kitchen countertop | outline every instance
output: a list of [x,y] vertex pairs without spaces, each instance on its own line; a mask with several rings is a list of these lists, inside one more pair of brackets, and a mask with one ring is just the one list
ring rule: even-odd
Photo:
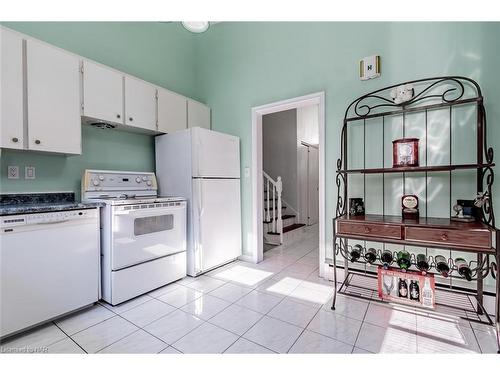
[[12,194],[0,194],[0,216],[23,214],[60,211],[69,210],[89,209],[94,208],[101,207],[105,204],[98,202],[86,203],[76,202],[74,192],[63,192],[61,193],[34,193]]

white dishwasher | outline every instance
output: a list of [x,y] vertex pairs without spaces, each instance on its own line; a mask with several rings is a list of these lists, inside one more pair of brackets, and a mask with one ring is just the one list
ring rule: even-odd
[[54,212],[34,213],[4,216],[0,218],[0,337],[4,337],[38,324],[52,319],[93,303],[99,299],[100,277],[99,212],[98,208]]

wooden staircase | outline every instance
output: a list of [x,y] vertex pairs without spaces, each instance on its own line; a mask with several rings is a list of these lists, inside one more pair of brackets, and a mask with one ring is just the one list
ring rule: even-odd
[[[282,184],[280,175],[275,182],[268,174],[264,172],[264,203],[263,207],[264,219],[263,223],[264,243],[278,245],[291,243],[300,238],[306,224],[297,222],[297,214],[286,213],[288,208],[282,198]],[[294,211],[291,207],[289,211]]]

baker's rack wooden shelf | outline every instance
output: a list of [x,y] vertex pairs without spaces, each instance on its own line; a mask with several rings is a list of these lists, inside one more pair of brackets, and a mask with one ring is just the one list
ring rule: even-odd
[[[436,304],[451,307],[460,307],[467,313],[463,318],[494,325],[497,333],[498,352],[500,352],[500,233],[495,226],[492,191],[494,176],[493,148],[487,146],[486,125],[486,116],[481,89],[477,82],[467,77],[449,76],[420,79],[397,84],[374,91],[359,97],[348,106],[345,113],[341,135],[341,156],[337,161],[336,181],[337,191],[336,214],[333,220],[333,272],[335,287],[332,309],[335,309],[337,293],[383,302],[376,295],[376,272],[359,266],[367,263],[362,259],[357,261],[358,267],[349,267],[349,240],[369,241],[409,246],[437,248],[455,251],[474,253],[478,256],[473,266],[475,287],[471,288],[436,282]],[[401,173],[404,187],[406,173],[425,173],[425,212],[427,213],[427,195],[428,175],[437,172],[449,172],[450,193],[449,199],[451,211],[452,172],[458,170],[475,170],[476,190],[487,198],[479,213],[480,217],[477,222],[469,223],[452,221],[448,218],[421,218],[417,220],[403,220],[400,216],[386,215],[384,211],[379,215],[350,216],[348,212],[348,176],[355,174],[381,174],[383,179],[386,174]],[[425,165],[416,167],[385,167],[384,152],[388,140],[382,135],[382,168],[366,168],[366,158],[364,154],[363,168],[348,169],[348,125],[361,121],[363,126],[363,146],[366,151],[366,120],[381,118],[383,133],[385,117],[402,116],[402,137],[405,138],[405,123],[406,115],[420,112],[425,114],[425,161]],[[475,133],[476,161],[465,164],[453,164],[452,125],[453,108],[459,106],[476,106]],[[428,165],[427,149],[428,117],[429,110],[449,109],[449,164]],[[490,274],[496,279],[495,296],[495,316],[493,321],[483,308],[484,290],[483,280]],[[414,86],[414,95],[410,100],[397,104],[390,97],[390,91],[399,86],[409,84]],[[343,258],[344,277],[337,290],[337,257]],[[476,318],[472,319],[470,313],[474,313]],[[386,208],[383,202],[382,211]]]

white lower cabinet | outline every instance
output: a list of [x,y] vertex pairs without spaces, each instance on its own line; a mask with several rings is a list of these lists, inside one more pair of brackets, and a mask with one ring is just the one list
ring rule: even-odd
[[187,128],[187,98],[163,88],[157,88],[157,94],[158,126],[157,130],[161,133],[169,133]]
[[40,42],[32,40],[26,40],[26,65],[28,144],[28,148],[32,150],[71,154],[81,154],[80,82],[80,59],[74,55]]
[[187,114],[188,118],[187,120],[188,128],[195,127],[200,127],[208,129],[211,129],[211,112],[209,107],[202,103],[189,99],[188,100],[188,106]]
[[0,63],[1,67],[0,76],[1,101],[0,122],[0,147],[15,149],[24,149],[24,127],[23,104],[23,41],[22,37],[16,34],[0,28]]

